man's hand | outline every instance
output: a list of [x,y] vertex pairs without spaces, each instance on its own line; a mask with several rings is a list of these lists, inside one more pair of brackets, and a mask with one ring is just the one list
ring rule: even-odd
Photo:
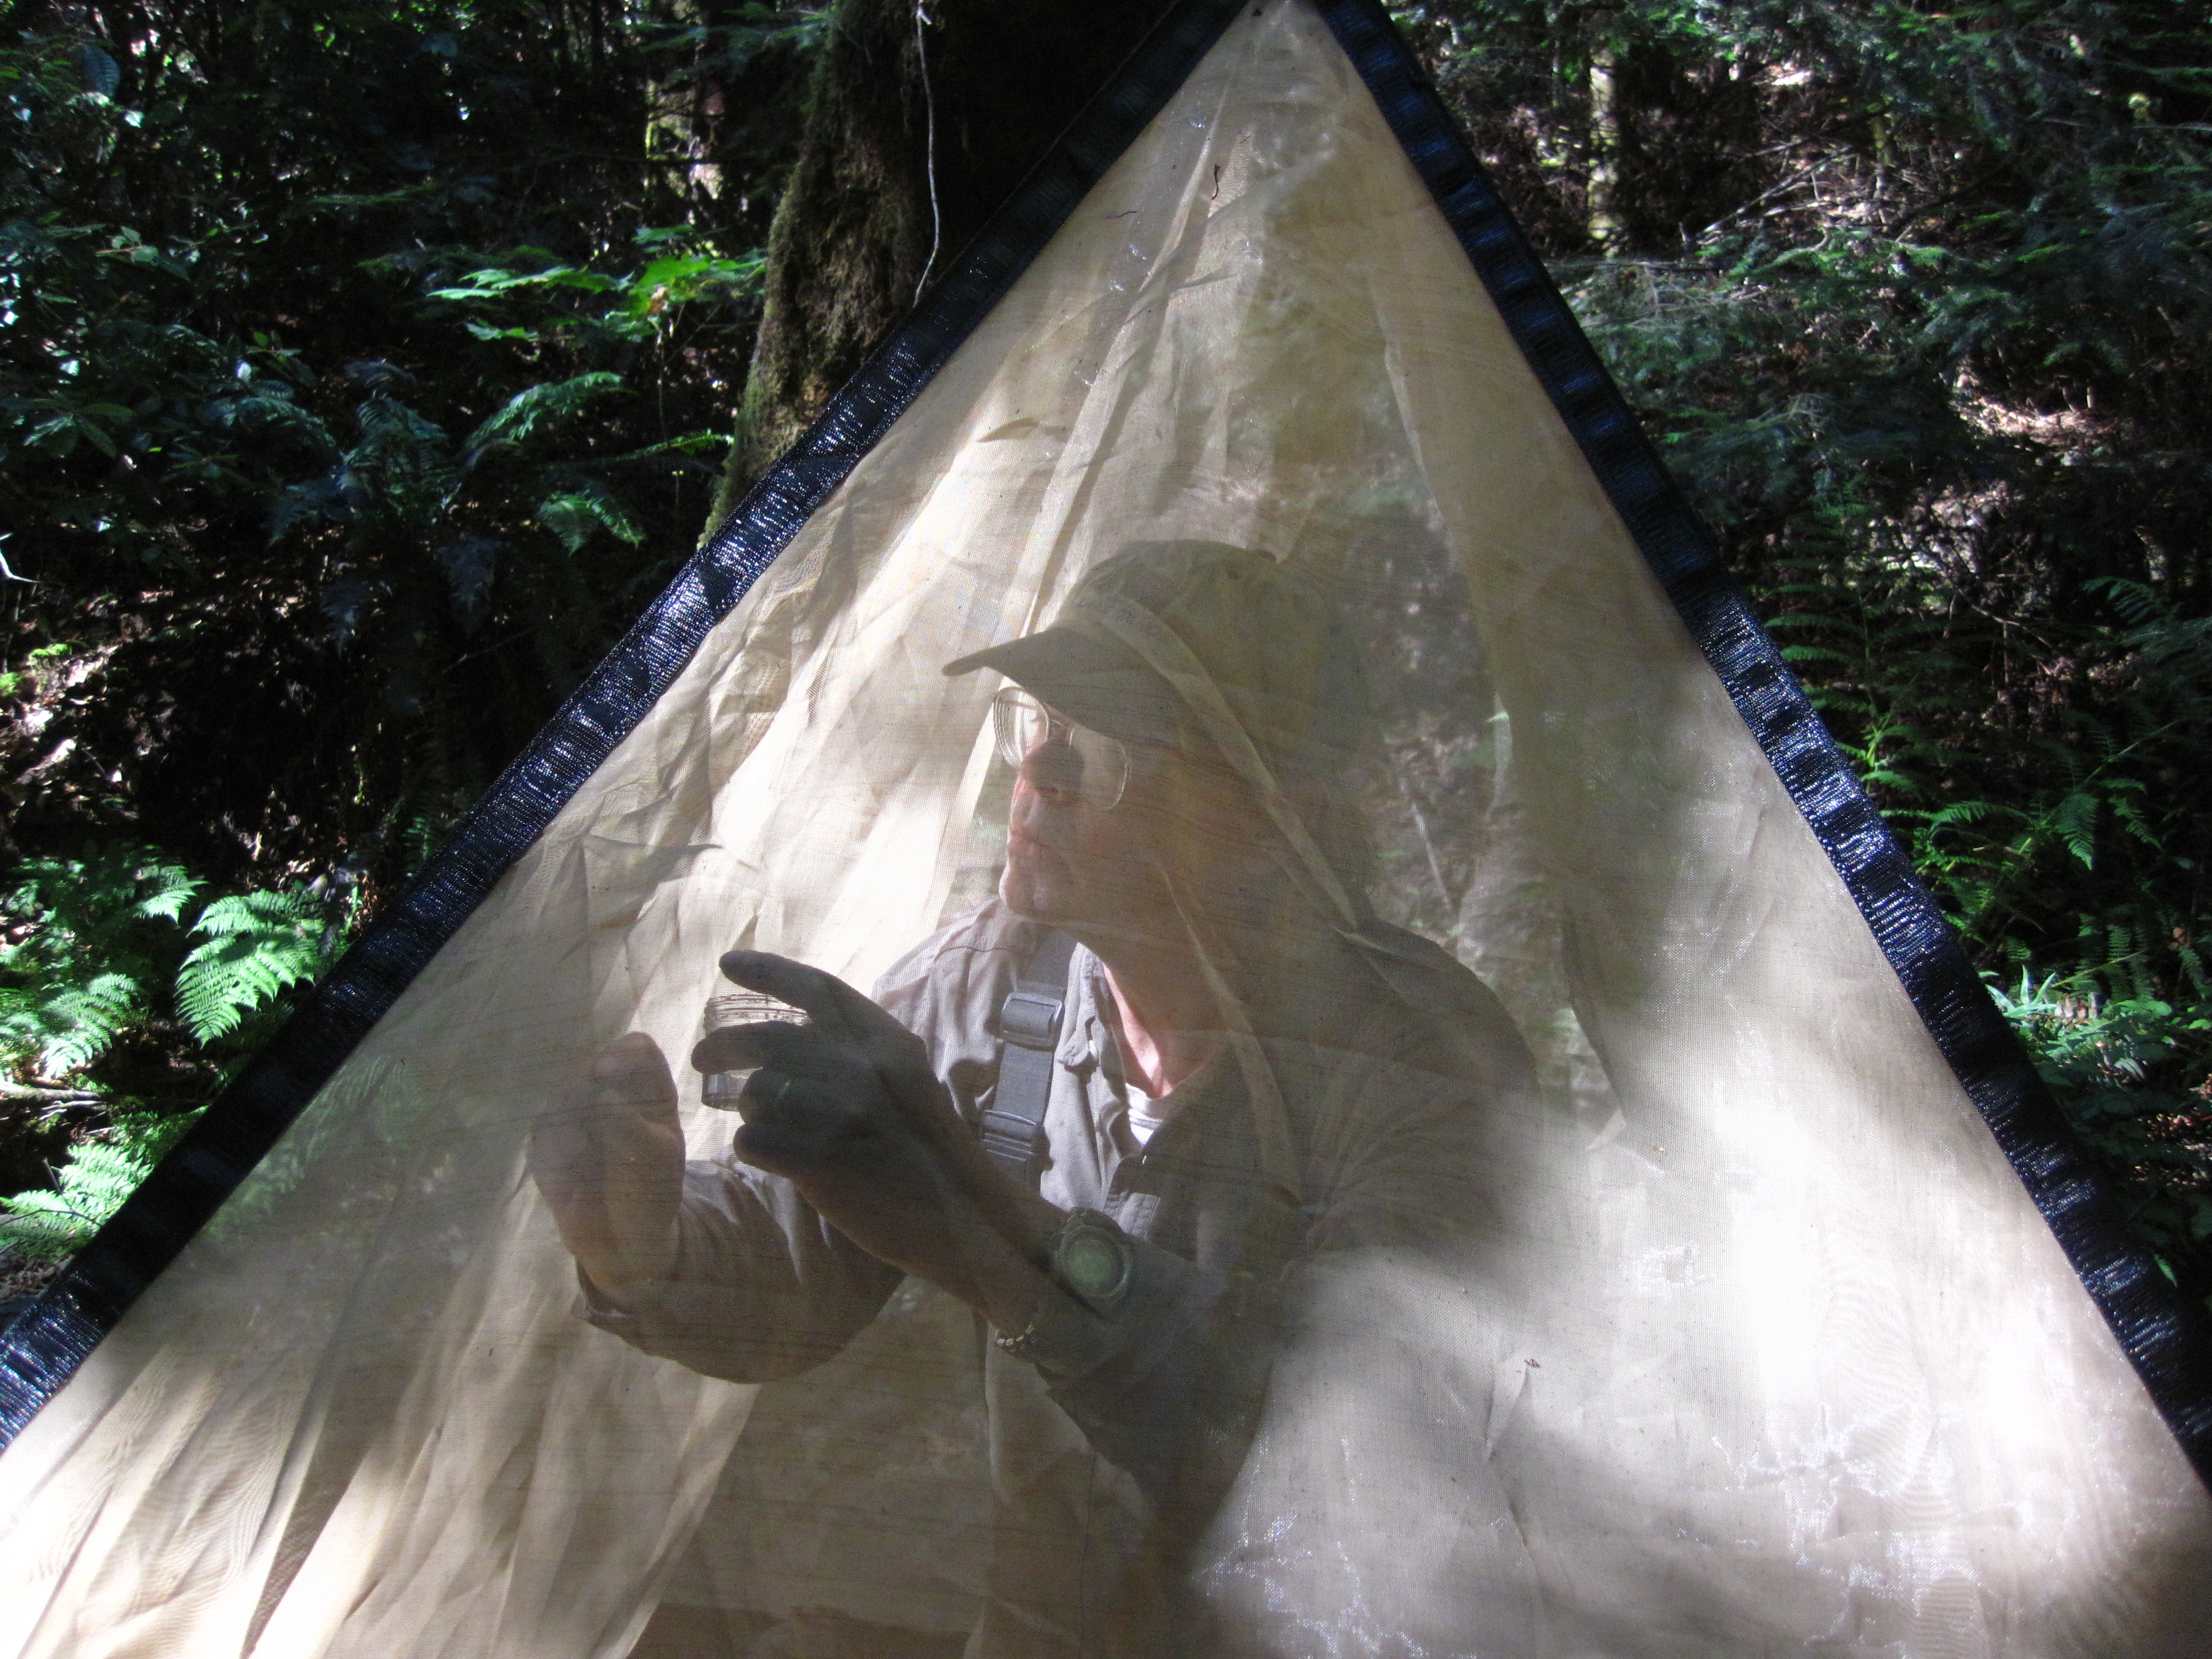
[[532,1175],[551,1208],[564,1243],[592,1283],[618,1300],[632,1286],[665,1276],[672,1265],[684,1162],[675,1087],[666,1060],[650,1036],[633,1032],[608,1045],[596,1059],[583,1100],[543,1115],[532,1131],[527,1157]]
[[1006,1176],[981,1151],[931,1067],[926,1046],[876,1004],[832,975],[785,957],[734,951],[720,958],[726,977],[805,1011],[811,1025],[775,1023],[726,1028],[709,1033],[693,1051],[693,1065],[705,1073],[758,1066],[742,1094],[736,1154],[746,1163],[789,1179],[820,1214],[871,1254],[902,1270],[939,1283],[1004,1328],[1024,1328],[1048,1282],[1035,1264],[1059,1212]]

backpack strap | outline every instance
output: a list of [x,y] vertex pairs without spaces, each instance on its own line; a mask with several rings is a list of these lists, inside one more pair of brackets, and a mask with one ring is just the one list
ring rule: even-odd
[[1042,1172],[1046,1146],[1045,1118],[1063,1018],[1067,975],[1075,943],[1071,935],[1054,929],[1048,933],[1018,975],[1014,988],[1004,1000],[1000,1014],[1000,1065],[991,1106],[980,1114],[980,1135],[986,1152],[1007,1172],[1032,1186]]

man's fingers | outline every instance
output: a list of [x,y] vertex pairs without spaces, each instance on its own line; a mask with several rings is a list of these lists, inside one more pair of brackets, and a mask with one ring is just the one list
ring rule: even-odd
[[684,1146],[673,1079],[666,1060],[651,1037],[633,1032],[605,1047],[592,1060],[584,1090],[548,1107],[533,1124],[526,1152],[531,1175],[550,1206],[564,1243],[588,1276],[605,1288],[654,1278],[665,1272],[673,1248],[673,1224],[684,1176]]
[[858,1036],[870,1034],[890,1017],[861,993],[821,969],[772,953],[733,949],[719,958],[723,975],[747,988],[765,993],[804,1011],[817,1024]]
[[744,1121],[735,1139],[740,1157],[762,1167],[795,1174],[813,1168],[853,1150],[859,1142],[880,1134],[881,1128],[845,1090],[766,1066],[750,1079],[740,1097],[739,1112]]
[[657,1043],[645,1033],[631,1032],[609,1044],[595,1057],[591,1072],[591,1097],[593,1106],[674,1107],[678,1095],[670,1066]]
[[787,1022],[769,1022],[722,1028],[708,1033],[692,1049],[690,1065],[702,1073],[733,1072],[765,1065],[800,1063],[804,1056],[831,1040],[816,1029]]
[[874,1063],[907,1086],[933,1077],[924,1043],[881,1006],[833,975],[805,963],[769,953],[733,950],[720,957],[721,972],[736,982],[776,997],[807,1012],[817,1029],[833,1037],[843,1036],[862,1046]]

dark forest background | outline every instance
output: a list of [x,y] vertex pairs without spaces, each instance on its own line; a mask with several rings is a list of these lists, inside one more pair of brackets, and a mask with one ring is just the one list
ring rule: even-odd
[[[787,9],[746,0],[475,0],[475,4],[118,0],[8,6],[0,35],[0,1297],[34,1284],[106,1213],[384,896],[391,895],[908,301],[925,270],[971,233],[1152,18],[1159,0],[854,0]],[[2203,3],[1445,3],[1397,13],[1611,364],[2171,1273],[2194,1296],[2212,1295],[2212,996],[2205,945],[2212,815],[2212,9]]]

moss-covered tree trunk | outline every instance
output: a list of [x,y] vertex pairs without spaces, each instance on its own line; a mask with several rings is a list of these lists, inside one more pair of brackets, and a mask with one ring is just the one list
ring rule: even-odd
[[1165,8],[1162,0],[840,0],[831,36],[817,65],[799,159],[770,234],[764,314],[714,523],[719,520],[911,306],[927,269],[941,267],[974,234]]

